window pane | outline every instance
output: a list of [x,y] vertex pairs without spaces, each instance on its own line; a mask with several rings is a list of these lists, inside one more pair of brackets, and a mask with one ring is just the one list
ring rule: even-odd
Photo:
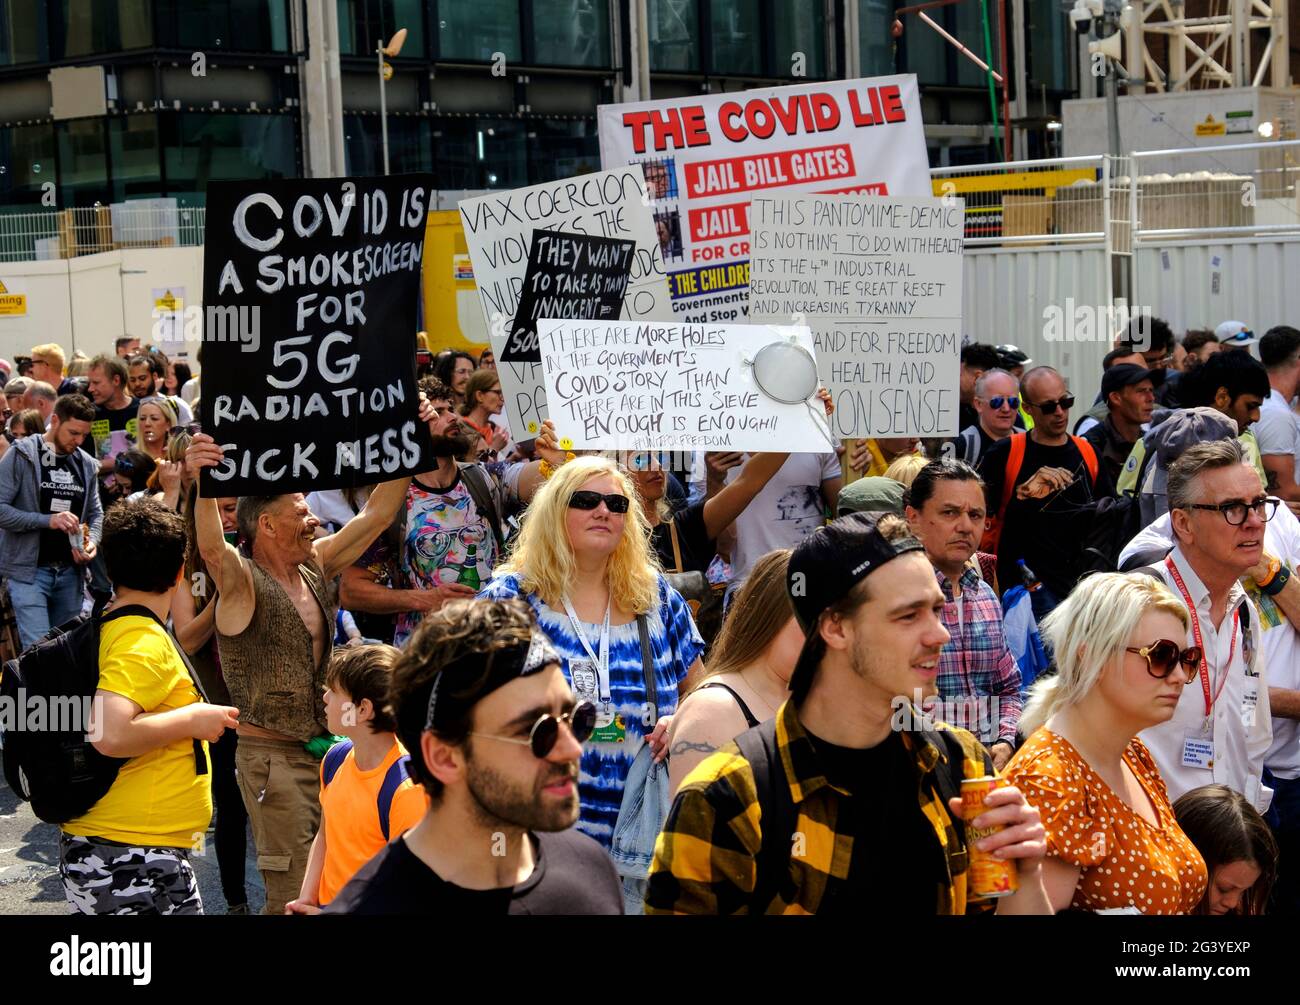
[[32,0],[0,0],[0,66],[48,60],[48,48],[44,40],[44,4]]
[[527,147],[529,159],[529,184],[536,184],[600,170],[600,156],[596,123],[594,118],[576,121],[548,120],[533,121],[528,124]]
[[648,43],[651,69],[657,71],[697,71],[701,67],[698,34],[698,11],[697,0],[650,0],[647,10],[649,24]]
[[152,45],[152,5],[150,0],[118,0],[114,3],[102,2],[89,3],[84,0],[48,0],[50,26],[50,57],[55,60],[69,57],[142,48]]
[[761,72],[762,50],[761,27],[758,0],[713,0],[711,7],[711,35],[713,50],[713,69],[720,73],[757,74]]
[[533,0],[535,59],[539,65],[560,65],[606,67],[611,66],[608,0]]
[[23,206],[32,211],[41,209],[42,185],[47,182],[57,183],[54,132],[49,124],[0,128],[0,206]]
[[[969,0],[956,6],[956,37],[982,61],[988,62],[980,0]],[[956,58],[957,72],[957,83],[961,85],[988,88],[988,75],[964,56]],[[1000,56],[997,7],[991,2],[986,5],[993,69],[1000,72]]]
[[1067,90],[1069,86],[1069,53],[1073,38],[1063,12],[1054,0],[1028,0],[1026,5],[1027,31],[1030,42],[1028,48],[1030,98],[1044,84],[1050,90]]
[[97,203],[107,204],[111,201],[105,145],[106,120],[102,118],[88,118],[55,123],[59,155],[60,207],[87,206]]
[[337,0],[337,10],[340,50],[343,54],[374,56],[378,47],[387,43],[398,29],[406,27],[408,34],[401,52],[402,58],[423,58],[426,52],[424,33],[423,0]]
[[496,52],[504,53],[507,60],[518,61],[522,59],[520,36],[519,0],[440,0],[438,6],[440,59],[449,60],[492,61]]
[[[946,61],[948,45],[933,29],[918,18],[907,18],[906,29],[900,49],[899,72],[915,73],[922,84],[949,84]],[[946,27],[941,8],[937,14],[934,10],[929,12],[938,25]]]
[[[389,115],[388,121],[389,161],[391,174],[430,171],[432,164],[429,122],[422,118]],[[346,171],[350,176],[383,175],[382,135],[381,121],[377,115],[346,114],[344,118],[346,163]]]
[[143,114],[109,119],[109,134],[113,201],[118,202],[128,199],[154,197],[161,194],[160,168],[157,122],[154,114]]
[[[860,46],[860,57],[861,75],[864,77],[894,73],[893,40],[891,33],[892,24],[895,18],[893,0],[859,0]],[[913,22],[922,30],[934,34],[932,30],[914,17]]]
[[154,0],[158,8],[158,20],[161,44],[205,50],[264,52],[287,52],[289,48],[288,0]]
[[206,185],[212,180],[237,179],[284,178],[299,176],[300,168],[296,140],[298,122],[295,116],[279,114],[251,115],[215,112],[211,113],[164,113],[160,125],[168,195],[177,197],[182,205],[204,206]]
[[[773,75],[780,77],[792,76],[801,63],[804,77],[821,78],[825,73],[825,23],[824,8],[807,0],[773,0],[774,65],[771,69]],[[803,54],[800,60],[797,54]]]
[[526,137],[524,129],[518,121],[495,119],[445,119],[436,121],[433,128],[435,172],[439,189],[517,188],[528,184]]

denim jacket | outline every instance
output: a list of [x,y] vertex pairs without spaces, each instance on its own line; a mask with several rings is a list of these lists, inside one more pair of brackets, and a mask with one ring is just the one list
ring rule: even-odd
[[[38,452],[43,439],[39,434],[16,439],[0,462],[0,575],[22,582],[32,582],[36,572],[40,541],[39,531],[50,527],[51,516],[40,512]],[[100,541],[103,513],[98,487],[98,466],[91,456],[78,448],[72,455],[73,463],[79,466],[82,482],[87,489],[80,522],[89,525],[91,542],[97,546]]]

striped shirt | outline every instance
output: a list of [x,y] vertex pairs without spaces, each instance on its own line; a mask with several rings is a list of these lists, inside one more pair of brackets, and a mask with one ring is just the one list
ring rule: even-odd
[[[967,566],[960,578],[961,602],[956,601],[949,579],[936,568],[936,576],[945,598],[943,624],[952,637],[941,652],[936,684],[939,696],[936,717],[974,733],[985,745],[1004,740],[1014,747],[1017,727],[1022,708],[1020,672],[1004,634],[1002,608],[995,593],[974,567]],[[928,712],[933,707],[927,701],[925,707]]]
[[[621,804],[626,777],[648,731],[647,698],[638,627],[635,620],[625,625],[611,625],[609,641],[609,679],[611,700],[624,721],[625,737],[623,743],[588,741],[584,746],[579,768],[580,816],[577,827],[609,849]],[[705,648],[686,603],[661,574],[658,585],[659,605],[647,613],[649,641],[654,661],[659,716],[674,714],[678,703],[678,685]],[[518,597],[527,601],[534,610],[540,626],[561,655],[566,679],[572,684],[570,661],[588,657],[564,609],[554,610],[535,594],[523,592],[516,575],[503,575],[493,579],[479,597],[500,600]],[[582,629],[593,646],[598,647],[602,625],[583,622]]]

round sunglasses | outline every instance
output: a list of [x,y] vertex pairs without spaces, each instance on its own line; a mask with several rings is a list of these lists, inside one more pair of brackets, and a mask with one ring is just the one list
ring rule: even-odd
[[1166,639],[1160,639],[1148,646],[1140,648],[1127,647],[1126,651],[1140,655],[1146,660],[1149,674],[1158,679],[1166,679],[1180,663],[1187,672],[1187,679],[1183,685],[1189,684],[1198,674],[1203,659],[1203,649],[1197,645],[1181,649],[1176,642]]
[[627,496],[620,494],[603,494],[588,490],[579,490],[572,495],[568,504],[570,508],[588,511],[596,509],[603,500],[610,513],[623,514],[628,511],[630,503]]
[[544,759],[550,754],[558,740],[560,723],[567,723],[575,739],[580,744],[586,741],[594,731],[597,715],[596,706],[590,702],[582,702],[569,712],[558,716],[546,713],[533,724],[527,739],[470,731],[469,735],[529,746],[536,759]]

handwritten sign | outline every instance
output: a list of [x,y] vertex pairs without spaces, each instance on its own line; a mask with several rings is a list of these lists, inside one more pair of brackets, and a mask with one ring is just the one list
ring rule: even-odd
[[543,372],[552,418],[561,436],[572,441],[574,449],[702,449],[770,451],[826,451],[832,444],[819,400],[788,403],[774,399],[764,389],[773,387],[755,374],[770,363],[760,356],[766,349],[778,354],[768,359],[780,365],[783,352],[796,367],[806,359],[809,397],[816,389],[812,335],[806,327],[777,328],[763,325],[710,325],[652,322],[596,322],[543,320],[538,322]]
[[536,323],[539,318],[564,319],[616,319],[619,315],[630,276],[629,270],[636,246],[632,241],[558,232],[542,232],[534,235],[521,301],[501,361],[516,363],[540,363]]
[[385,178],[212,182],[207,189],[208,222],[204,258],[203,394],[200,405],[202,427],[226,450],[225,464],[202,472],[203,495],[268,495],[372,484],[428,469],[432,452],[426,424],[419,422],[415,376],[416,320],[427,206],[434,180],[425,174]]
[[[621,316],[630,319],[672,319],[663,259],[649,208],[643,174],[640,168],[626,167],[460,201],[459,209],[493,351],[501,361],[522,296],[533,235],[537,232],[557,231],[631,240],[636,244]],[[511,430],[519,440],[533,436],[548,415],[540,363],[507,363],[498,366]]]
[[753,238],[750,283],[751,312],[755,319],[788,321],[801,318],[813,328],[822,380],[831,391],[836,408],[832,421],[836,437],[952,436],[958,432],[962,275],[963,202],[958,199],[812,196],[754,197],[750,212]]

